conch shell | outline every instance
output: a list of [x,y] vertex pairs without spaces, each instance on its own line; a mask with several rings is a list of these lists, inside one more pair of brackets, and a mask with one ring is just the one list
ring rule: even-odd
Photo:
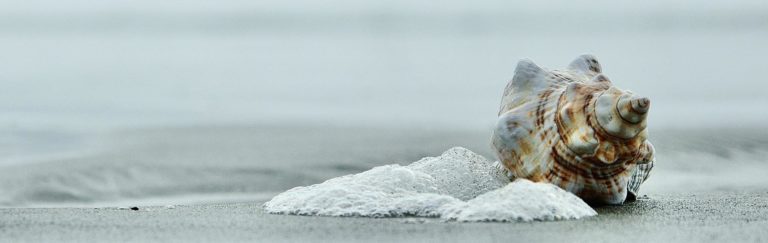
[[635,200],[640,184],[647,178],[655,160],[653,147],[647,139],[646,120],[650,104],[650,99],[616,88],[602,72],[601,66],[593,55],[582,55],[572,62],[566,70],[544,70],[528,59],[521,60],[518,64],[513,78],[506,87],[502,98],[498,122],[492,138],[492,145],[497,156],[511,176],[539,182],[549,182],[577,195],[587,202],[597,204],[618,204]]

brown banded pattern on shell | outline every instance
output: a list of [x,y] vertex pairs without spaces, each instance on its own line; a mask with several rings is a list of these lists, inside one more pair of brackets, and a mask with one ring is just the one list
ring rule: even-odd
[[586,201],[595,203],[619,204],[632,199],[654,165],[653,146],[647,141],[646,118],[650,104],[650,100],[616,88],[602,72],[601,66],[592,55],[582,55],[572,62],[566,70],[544,70],[529,60],[521,60],[504,92],[499,113],[499,119],[492,138],[492,145],[500,161],[513,176],[530,180],[550,182],[579,196]]

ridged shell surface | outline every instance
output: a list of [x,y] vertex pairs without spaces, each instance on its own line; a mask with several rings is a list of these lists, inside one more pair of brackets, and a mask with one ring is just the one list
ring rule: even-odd
[[492,145],[499,160],[512,176],[539,182],[549,182],[575,194],[588,202],[598,204],[618,204],[634,200],[640,186],[648,176],[654,161],[654,148],[647,139],[646,120],[650,105],[650,99],[617,88],[602,72],[602,68],[594,56],[583,55],[574,60],[565,70],[547,70],[526,59],[519,61],[513,78],[505,88],[499,113],[499,119],[492,138]]

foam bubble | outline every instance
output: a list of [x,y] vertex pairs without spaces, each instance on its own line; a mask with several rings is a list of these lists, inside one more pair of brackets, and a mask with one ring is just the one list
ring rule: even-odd
[[499,189],[481,195],[466,202],[452,203],[441,207],[441,217],[461,221],[523,221],[575,219],[597,215],[595,211],[575,195],[561,189],[551,184],[545,183],[536,183],[523,179],[518,179]]
[[305,215],[340,216],[389,217],[408,216],[439,217],[461,221],[497,221],[573,219],[597,214],[576,196],[549,184],[536,183],[519,179],[512,183],[494,163],[464,148],[456,147],[447,151],[440,156],[424,158],[407,166],[393,165],[380,166],[361,173],[334,178],[320,184],[304,187],[297,187],[278,195],[265,204],[265,210],[271,213]]

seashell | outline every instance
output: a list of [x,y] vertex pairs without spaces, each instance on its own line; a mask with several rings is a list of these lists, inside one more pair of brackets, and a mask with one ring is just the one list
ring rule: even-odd
[[538,182],[549,182],[577,195],[587,202],[595,204],[618,204],[634,200],[641,184],[647,178],[655,160],[653,145],[647,140],[646,119],[650,105],[650,99],[617,88],[602,72],[602,68],[593,55],[582,55],[572,62],[566,70],[547,70],[526,59],[519,61],[513,78],[506,87],[501,102],[498,122],[492,137],[492,145],[498,158],[512,177],[523,178]]

